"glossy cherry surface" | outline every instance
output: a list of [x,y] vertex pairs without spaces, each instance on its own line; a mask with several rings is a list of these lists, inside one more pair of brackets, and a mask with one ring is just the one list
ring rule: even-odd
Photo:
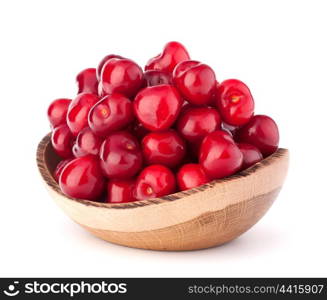
[[110,54],[110,55],[105,56],[100,62],[98,65],[97,69],[96,70],[96,75],[98,79],[99,80],[100,80],[101,74],[103,67],[107,61],[108,61],[113,58],[121,59],[125,58],[119,55],[114,54]]
[[147,164],[161,164],[171,168],[178,166],[182,161],[185,155],[186,151],[186,146],[183,140],[176,131],[170,130],[169,131],[159,132],[153,132],[145,136],[142,142],[142,147],[143,155]]
[[164,48],[162,53],[149,60],[145,67],[145,70],[155,70],[162,71],[170,73],[173,72],[174,69],[177,64],[182,61],[188,60],[191,58],[190,57],[187,51],[183,45],[177,42],[172,41],[166,44]]
[[96,69],[94,68],[89,68],[82,71],[76,76],[76,80],[78,87],[78,94],[85,92],[86,93],[92,93],[97,95],[98,89],[98,80],[96,76]]
[[113,179],[108,182],[107,189],[107,197],[106,202],[111,203],[124,203],[136,201],[134,190],[135,190],[135,181],[133,180],[123,180]]
[[263,157],[259,149],[252,145],[243,143],[238,143],[237,145],[239,149],[240,149],[243,155],[243,161],[241,169],[242,170],[246,169],[263,159]]
[[89,112],[93,105],[97,103],[99,99],[96,95],[89,93],[81,93],[73,100],[69,107],[67,115],[67,124],[74,135],[77,136],[80,131],[84,128],[88,126],[88,116]]
[[86,127],[78,134],[77,138],[72,150],[75,157],[79,157],[84,156],[90,154],[94,155],[98,155],[100,150],[101,145],[103,141],[104,140],[100,137],[94,134],[94,133],[90,128]]
[[200,152],[199,161],[201,165],[204,169],[208,177],[212,179],[217,179],[225,177],[233,174],[240,170],[242,163],[243,158],[242,153],[235,143],[233,141],[232,137],[227,133],[223,131],[219,130],[211,133],[206,137],[204,139],[201,145]]
[[175,85],[186,100],[195,105],[206,105],[210,103],[216,90],[216,79],[214,71],[207,65],[196,61],[183,61],[176,66],[173,73],[173,81]]
[[122,131],[111,134],[107,137],[103,143],[100,150],[100,156],[101,166],[104,173],[107,177],[112,178],[124,179],[131,178],[141,169],[142,165],[142,154],[140,146],[136,138],[126,131]]
[[221,121],[220,116],[217,110],[213,108],[207,107],[200,107],[192,108],[192,107],[184,110],[177,122],[177,128],[179,133],[189,142],[198,144],[202,142],[203,138],[209,133],[213,132],[221,128]]
[[48,119],[53,128],[54,127],[55,127],[62,124],[66,124],[66,119],[68,108],[72,100],[71,99],[61,98],[62,99],[57,99],[52,102],[49,106],[47,112]]
[[136,182],[135,191],[136,199],[141,200],[151,198],[164,196],[175,192],[176,186],[176,182],[175,177],[171,170],[166,167],[162,165],[152,165],[143,169],[137,178]]
[[238,80],[234,79],[230,79],[224,81],[218,85],[216,96],[216,104],[220,112],[223,119],[227,124],[235,126],[240,126],[246,124],[250,120],[253,115],[254,111],[254,101],[250,91],[248,87],[242,82]]
[[63,193],[70,197],[75,198],[90,200],[97,200],[102,194],[104,192],[105,182],[99,163],[98,157],[92,155],[88,155],[83,157],[77,158],[68,163],[63,170],[60,177],[59,182],[60,187]]
[[66,124],[62,124],[54,128],[51,135],[51,139],[52,145],[57,154],[63,158],[69,158],[73,156],[72,151],[72,146],[74,141],[74,137]]
[[179,170],[177,174],[177,183],[180,190],[185,190],[197,187],[210,181],[204,170],[201,165],[197,164],[184,164]]
[[273,119],[267,116],[263,115],[254,115],[251,119],[246,125],[242,127],[236,132],[235,137],[235,141],[242,143],[247,143],[253,145],[258,148],[264,157],[269,156],[277,150],[279,142],[279,131],[277,125]]
[[88,119],[88,123],[93,132],[100,136],[105,136],[114,131],[120,130],[128,126],[134,119],[134,115],[132,102],[127,98],[120,94],[113,94],[107,96],[102,99],[92,107],[89,113]]
[[153,86],[165,84],[172,84],[172,75],[169,73],[161,71],[153,70],[149,70],[144,73],[144,78],[147,86]]
[[74,159],[75,158],[68,158],[70,159],[61,160],[56,167],[54,172],[53,175],[54,179],[58,182],[59,182],[60,174],[61,176],[62,171],[66,165]]
[[173,86],[169,85],[160,85],[158,86],[148,87],[139,92],[136,97],[134,101],[134,108],[135,114],[144,127],[152,131],[166,130],[174,123],[181,109],[183,101],[179,93]]
[[144,82],[142,69],[136,63],[131,60],[127,59],[111,58],[113,59],[108,60],[103,67],[101,74],[101,83],[103,94],[108,94],[119,93],[129,98],[133,98],[143,85]]

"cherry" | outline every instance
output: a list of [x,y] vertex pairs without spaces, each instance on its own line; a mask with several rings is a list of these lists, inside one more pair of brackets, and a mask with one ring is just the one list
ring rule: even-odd
[[121,180],[113,179],[108,182],[107,189],[107,197],[106,202],[111,203],[123,203],[132,202],[137,200],[135,197],[134,193],[135,185],[135,181],[133,180]]
[[136,115],[138,119],[146,129],[153,131],[165,130],[169,128],[176,120],[181,108],[183,101],[181,97],[176,89],[170,85],[160,85],[158,86],[148,87],[139,92],[136,97],[134,101],[134,110]]
[[216,79],[214,71],[207,65],[201,63],[197,61],[183,61],[176,66],[173,73],[173,81],[175,85],[183,96],[191,103],[195,105],[207,105],[212,101],[213,95],[216,89]]
[[142,86],[144,81],[143,80],[143,72],[141,68],[133,61],[128,59],[123,59],[113,58],[108,61],[104,64],[101,74],[101,80],[102,90],[103,94],[108,94],[119,93],[124,95],[129,98],[133,98]]
[[59,184],[61,189],[64,194],[70,197],[75,198],[90,200],[96,200],[100,197],[104,190],[105,181],[100,167],[98,157],[91,155],[80,157],[81,158],[76,158],[67,164],[63,170],[59,179]]
[[103,141],[104,140],[100,137],[94,134],[90,128],[86,127],[78,134],[77,138],[72,150],[75,157],[79,157],[84,156],[90,154],[94,155],[98,155],[100,150],[101,145]]
[[227,124],[236,126],[240,126],[246,124],[250,120],[253,115],[254,111],[254,101],[250,91],[248,87],[242,82],[238,80],[234,79],[230,79],[224,81],[218,85],[216,96],[216,104],[220,111],[223,119]]
[[100,80],[101,74],[102,69],[106,62],[113,58],[122,59],[123,59],[123,57],[119,55],[111,54],[106,56],[100,61],[100,62],[96,70],[96,75],[98,79],[99,80]]
[[186,151],[186,147],[185,143],[181,137],[173,130],[162,132],[154,132],[146,135],[142,141],[142,145],[143,155],[148,165],[149,164],[161,164],[171,168],[179,165],[182,161],[185,155]]
[[73,158],[68,158],[70,159],[61,160],[56,167],[55,172],[54,170],[53,176],[57,183],[58,181],[59,183],[60,174],[61,176],[62,171],[67,164],[73,160]]
[[72,147],[74,139],[74,138],[67,125],[65,123],[54,128],[52,132],[51,139],[52,145],[56,153],[63,158],[69,158],[73,156],[72,151]]
[[190,59],[189,55],[187,51],[183,45],[177,42],[170,42],[166,44],[162,53],[149,60],[145,67],[145,70],[156,70],[171,73],[174,69],[177,64],[182,61],[188,60]]
[[102,169],[105,175],[110,178],[126,179],[134,176],[141,169],[142,165],[142,155],[140,147],[138,142],[136,138],[132,136],[129,132],[125,131],[120,131],[112,134],[107,137],[103,143],[100,150],[100,160]]
[[93,105],[97,103],[99,99],[96,95],[89,93],[81,93],[73,100],[69,107],[67,115],[67,124],[74,135],[77,136],[80,131],[84,128],[88,126],[88,116],[89,112]]
[[97,95],[98,89],[98,81],[96,75],[96,69],[94,68],[89,68],[82,71],[76,76],[76,80],[78,87],[78,94],[85,92],[88,93],[92,93]]
[[200,152],[199,161],[201,165],[204,169],[208,177],[212,179],[217,179],[225,177],[231,175],[240,170],[242,163],[243,158],[242,153],[235,143],[233,141],[232,137],[227,133],[221,130],[218,130],[207,135],[204,139],[201,145]]
[[191,108],[189,107],[183,111],[185,112],[181,116],[177,122],[177,128],[180,134],[188,141],[196,144],[200,144],[205,136],[209,133],[213,132],[221,128],[221,121],[220,116],[216,109],[207,107],[201,107]]
[[172,84],[172,75],[169,73],[164,72],[155,70],[149,70],[144,73],[144,78],[147,86],[153,86],[165,84]]
[[238,143],[237,145],[239,149],[240,149],[243,155],[243,161],[241,169],[242,170],[246,169],[263,159],[263,157],[259,149],[252,145],[243,143]]
[[57,99],[52,102],[49,106],[47,112],[48,117],[50,124],[54,127],[55,127],[62,124],[66,124],[66,117],[69,105],[70,105],[71,101],[71,99],[61,98],[62,99]]
[[254,115],[251,119],[246,125],[242,127],[236,132],[235,137],[235,141],[242,143],[247,143],[253,145],[258,148],[264,157],[269,156],[277,150],[279,142],[279,133],[277,125],[273,119],[267,116],[263,115]]
[[105,97],[93,106],[89,113],[88,119],[88,123],[93,132],[100,136],[106,136],[110,133],[114,131],[121,130],[134,120],[134,115],[132,102],[124,96],[119,94],[113,94]]
[[210,181],[206,174],[203,168],[198,164],[184,164],[180,169],[177,174],[177,182],[180,190],[185,190],[197,187],[206,183]]
[[162,165],[152,165],[143,169],[137,178],[136,182],[135,191],[136,199],[141,200],[151,198],[164,196],[175,192],[176,187],[176,183],[174,175],[168,168]]

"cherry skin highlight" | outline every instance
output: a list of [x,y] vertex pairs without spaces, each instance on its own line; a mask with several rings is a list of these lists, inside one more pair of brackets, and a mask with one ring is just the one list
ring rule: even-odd
[[114,93],[119,93],[129,98],[133,98],[136,94],[142,87],[144,83],[143,72],[141,68],[136,63],[131,60],[127,59],[112,58],[106,62],[102,69],[101,75],[100,77],[103,95],[110,95]]
[[143,169],[137,178],[136,182],[135,191],[136,198],[139,200],[147,199],[157,197],[161,197],[175,192],[176,186],[176,182],[175,177],[171,170],[166,167],[162,165],[152,165]]
[[104,140],[100,137],[94,134],[90,128],[86,127],[78,134],[77,138],[72,150],[75,157],[80,157],[91,154],[94,155],[98,155],[100,150],[101,145],[103,141]]
[[106,136],[112,132],[120,130],[128,126],[134,119],[134,115],[132,102],[124,96],[119,94],[114,94],[106,96],[102,99],[92,107],[89,113],[88,120],[89,127],[91,128],[94,133],[100,136]]
[[126,131],[122,131],[113,133],[106,138],[101,147],[100,152],[100,161],[102,169],[105,175],[109,178],[123,179],[127,179],[131,178],[141,169],[142,165],[142,154],[140,146],[136,138]]
[[264,157],[269,156],[277,150],[279,142],[279,131],[277,125],[273,119],[267,116],[263,115],[254,115],[251,119],[246,125],[242,127],[236,132],[235,136],[235,140],[240,143],[247,143],[252,145],[258,148]]
[[159,131],[169,129],[176,120],[181,109],[183,101],[179,93],[173,86],[169,85],[160,85],[158,86],[148,87],[139,92],[136,97],[134,101],[134,110],[135,114],[139,121],[145,128],[151,131]]
[[74,159],[75,158],[68,158],[70,159],[61,160],[56,167],[55,172],[54,170],[53,176],[57,183],[59,182],[60,174],[61,176],[62,171],[66,165]]
[[100,62],[98,65],[98,66],[96,70],[96,75],[98,80],[100,81],[102,69],[106,62],[113,58],[120,59],[121,59],[125,58],[119,55],[112,54],[105,56]]
[[203,168],[198,164],[184,164],[179,170],[177,174],[177,180],[178,186],[181,191],[197,187],[206,183],[210,181]]
[[67,164],[62,171],[61,175],[59,179],[59,184],[61,189],[64,194],[70,197],[74,198],[90,200],[98,200],[104,191],[105,181],[100,167],[98,158],[92,155],[88,155],[80,158],[76,158]]
[[76,80],[78,87],[78,94],[83,93],[89,93],[96,94],[97,96],[98,86],[98,81],[96,75],[96,69],[94,68],[89,68],[82,71],[77,75]]
[[187,51],[183,45],[177,42],[170,42],[165,45],[165,46],[162,53],[151,59],[150,59],[145,67],[145,71],[151,70],[164,71],[162,72],[172,73],[175,67],[178,63],[182,61],[188,60],[191,58],[190,57]]
[[66,124],[66,119],[68,108],[72,100],[64,98],[60,98],[53,101],[49,106],[47,112],[48,119],[53,128],[57,126],[62,124]]
[[242,153],[235,143],[233,141],[232,137],[227,133],[223,131],[219,130],[211,133],[207,135],[204,139],[201,145],[200,152],[199,161],[201,165],[204,169],[207,175],[211,179],[217,179],[229,176],[239,171],[242,165],[243,157]]
[[216,106],[218,107],[222,117],[225,122],[230,125],[235,126],[241,126],[245,124],[250,120],[253,115],[254,111],[254,101],[250,91],[248,87],[242,82],[238,80],[234,79],[230,79],[224,81],[218,85],[216,96]]
[[52,145],[55,151],[60,157],[65,158],[69,158],[73,156],[72,151],[72,146],[74,141],[74,137],[65,123],[54,128],[53,132],[52,130],[51,141]]
[[250,167],[264,158],[259,150],[259,149],[252,145],[243,143],[238,143],[237,145],[238,147],[241,151],[243,155],[243,161],[241,169],[242,170],[246,169]]
[[67,123],[73,135],[77,136],[79,132],[83,129],[88,126],[88,116],[89,112],[93,105],[97,103],[99,99],[96,95],[88,93],[81,93],[73,100],[69,107],[67,114]]
[[142,142],[142,149],[143,155],[147,164],[161,164],[171,168],[178,166],[182,161],[185,155],[186,151],[186,147],[185,143],[178,133],[172,130],[167,131],[159,132],[153,132],[145,136]]
[[173,73],[173,81],[175,85],[185,99],[194,105],[206,105],[210,103],[216,90],[216,77],[214,71],[207,65],[201,63],[197,61],[183,61],[176,66]]
[[108,182],[107,189],[107,197],[106,202],[111,203],[125,203],[132,202],[137,200],[135,197],[134,193],[135,187],[135,181],[133,180],[123,180],[113,179]]

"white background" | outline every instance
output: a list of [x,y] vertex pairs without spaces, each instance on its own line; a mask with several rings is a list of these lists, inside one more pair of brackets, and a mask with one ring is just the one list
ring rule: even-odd
[[[326,176],[327,134],[327,10],[326,1],[190,1],[94,1],[14,1],[1,1],[0,8],[0,123],[1,158],[0,169],[1,184],[0,209],[0,276],[215,276],[327,276],[326,241],[327,215]],[[38,142],[49,130],[46,115],[47,105],[54,99],[60,97],[72,97],[76,94],[75,75],[82,69],[95,66],[104,55],[114,53],[129,57],[144,65],[148,59],[159,53],[165,43],[177,39],[187,47],[192,57],[207,63],[215,69],[218,79],[239,78],[249,85],[255,98],[257,113],[269,114],[278,122],[281,134],[281,146],[290,148],[291,160],[289,175],[280,196],[266,216],[248,232],[233,242],[213,249],[189,252],[156,252],[132,249],[110,244],[93,237],[67,218],[56,206],[47,193],[36,168],[35,155]]]

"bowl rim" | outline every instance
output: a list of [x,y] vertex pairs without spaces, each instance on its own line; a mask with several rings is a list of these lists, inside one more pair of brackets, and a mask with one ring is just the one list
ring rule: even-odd
[[272,163],[277,159],[287,153],[289,149],[282,148],[278,148],[274,153],[248,168],[230,176],[214,180],[200,186],[187,190],[178,192],[161,197],[125,203],[107,203],[69,197],[61,192],[59,185],[55,180],[47,167],[45,160],[45,155],[47,147],[52,147],[50,142],[51,140],[51,133],[44,136],[37,146],[36,160],[38,168],[42,178],[49,188],[61,196],[68,200],[74,201],[84,205],[112,209],[121,209],[143,207],[145,206],[176,201],[190,195],[198,193],[214,187],[218,184],[232,181],[249,176],[258,170]]

